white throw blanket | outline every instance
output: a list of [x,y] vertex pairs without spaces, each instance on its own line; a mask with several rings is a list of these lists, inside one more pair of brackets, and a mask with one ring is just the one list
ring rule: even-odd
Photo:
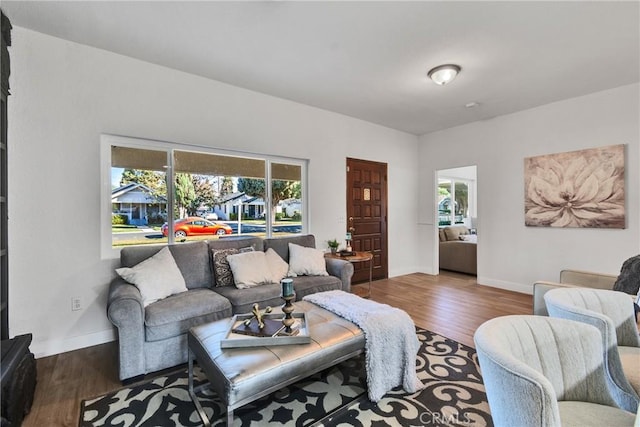
[[402,310],[387,305],[364,299],[352,294],[337,290],[306,295],[303,299],[334,313],[354,323],[363,330],[365,337],[365,352],[368,392],[369,399],[374,402],[379,401],[388,391],[401,384],[407,393],[413,393],[424,387],[416,375],[416,357],[420,346],[412,319]]

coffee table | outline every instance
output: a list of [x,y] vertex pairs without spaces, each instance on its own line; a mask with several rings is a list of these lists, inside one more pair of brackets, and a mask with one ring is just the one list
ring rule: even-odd
[[[205,426],[211,426],[210,422],[198,399],[196,392],[205,387],[209,387],[215,391],[226,407],[227,417],[227,426],[232,426],[235,409],[282,388],[357,355],[364,351],[365,339],[362,330],[352,323],[324,309],[306,301],[294,302],[295,311],[306,313],[311,340],[309,344],[302,344],[233,348],[221,348],[220,343],[226,337],[231,319],[225,319],[191,328],[187,336],[189,352],[188,365],[188,383],[190,395]],[[208,379],[207,383],[194,388],[193,369],[193,361],[197,361]]]

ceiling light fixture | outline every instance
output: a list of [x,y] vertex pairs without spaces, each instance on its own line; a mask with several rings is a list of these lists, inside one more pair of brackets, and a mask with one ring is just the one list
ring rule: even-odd
[[444,85],[454,80],[457,75],[461,70],[460,66],[453,64],[446,64],[435,67],[428,72],[428,77],[434,82],[439,85]]

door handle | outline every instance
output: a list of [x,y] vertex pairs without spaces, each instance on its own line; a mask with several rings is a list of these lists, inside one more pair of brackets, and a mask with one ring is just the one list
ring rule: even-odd
[[349,232],[353,233],[355,232],[355,228],[353,227],[349,227]]
[[354,217],[353,219],[353,217],[349,217],[349,222],[353,222]]

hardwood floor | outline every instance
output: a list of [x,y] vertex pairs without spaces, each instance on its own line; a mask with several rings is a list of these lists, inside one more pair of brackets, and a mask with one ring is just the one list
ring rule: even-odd
[[[530,314],[532,310],[532,296],[478,285],[474,277],[461,274],[445,273],[435,276],[416,273],[399,277],[372,282],[372,300],[404,309],[412,318],[417,326],[433,331],[467,345],[473,346],[473,333],[479,325],[490,318],[511,314]],[[38,380],[34,401],[30,414],[25,419],[23,427],[60,426],[77,426],[81,400],[98,396],[122,387],[117,375],[117,348],[115,342],[43,358],[37,360]],[[354,292],[362,293],[367,284],[354,285]]]

